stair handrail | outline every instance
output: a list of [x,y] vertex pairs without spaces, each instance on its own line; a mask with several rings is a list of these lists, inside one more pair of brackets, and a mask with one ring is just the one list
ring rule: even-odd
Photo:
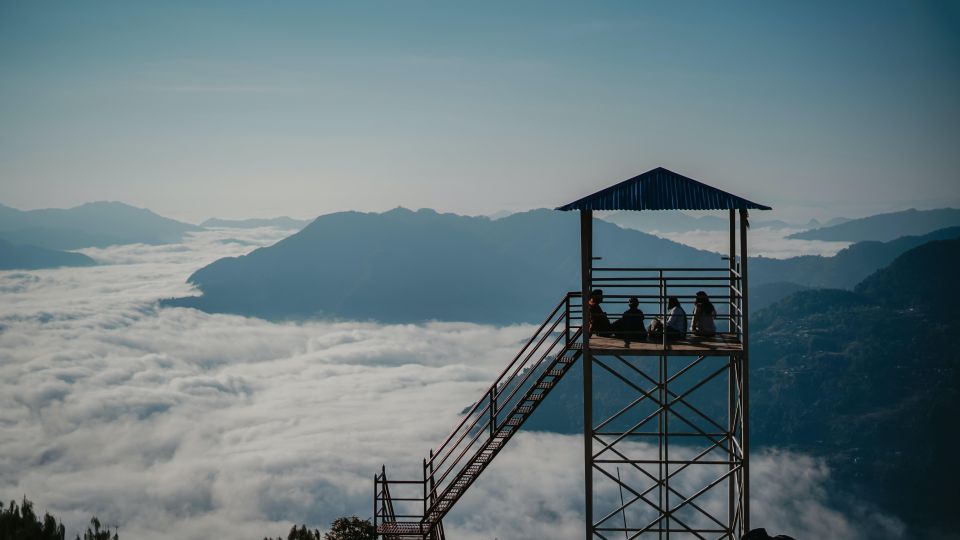
[[[492,451],[494,456],[505,447],[503,445],[490,449],[488,444],[495,439],[492,432],[478,453],[473,454],[473,458],[463,467],[458,469],[457,465],[479,436],[484,434],[485,430],[480,429],[471,442],[461,453],[456,462],[448,467],[438,483],[442,483],[446,476],[454,471],[458,471],[454,479],[459,479],[462,475],[467,474],[478,456],[484,451]],[[425,511],[424,522],[429,523],[433,521],[438,522],[452,507],[456,499],[449,500],[447,507],[438,509],[434,504],[438,501],[448,501],[448,494],[458,485],[455,480],[440,489],[439,497],[434,494],[430,508]],[[537,372],[536,367],[543,363],[550,353],[560,342],[560,338],[566,337],[566,332],[558,336],[537,361],[535,366],[525,374],[524,380],[517,384],[515,391],[523,387],[527,396],[539,386],[524,386],[525,381],[537,373],[536,381],[541,381],[548,377],[557,377],[548,370]],[[569,351],[573,350],[571,346],[575,344],[581,333],[582,329],[577,329],[572,339],[565,340],[562,345],[559,353],[549,363],[553,365],[559,364],[559,359],[564,357]],[[509,413],[504,417],[508,419],[514,415],[524,403],[525,399],[521,399],[509,408]],[[522,422],[514,425],[515,429],[504,435],[504,445],[519,429]],[[480,470],[474,472],[474,478],[486,467],[481,466]],[[532,407],[537,408],[537,402]],[[484,463],[489,463],[492,457]],[[436,490],[435,485],[431,488]]]
[[[441,471],[440,478],[434,482],[442,486],[444,480],[454,471],[463,458],[485,431],[486,425],[485,423],[477,432],[471,440],[460,452],[456,459],[443,469],[442,464],[454,453],[448,453],[436,466],[437,471],[432,472],[429,479],[434,481],[434,475]],[[523,367],[550,335],[554,333],[562,320],[562,318],[558,318],[551,326],[550,330],[541,337],[536,347],[530,351],[527,357],[509,379],[513,380],[518,375],[519,369]],[[550,351],[554,349],[561,339],[565,337],[563,333],[559,333],[534,366],[534,368],[540,364]],[[530,369],[514,389],[510,400],[516,392],[530,377],[534,373],[534,369]],[[471,430],[478,423],[481,418],[489,418],[482,414],[496,402],[490,399],[487,406],[482,409],[480,414],[471,426]],[[470,431],[466,430],[460,437],[455,445],[451,449],[457,448],[462,441]],[[490,388],[485,395],[496,398],[496,382],[495,386]],[[495,426],[496,418],[494,412],[493,421]]]
[[[505,403],[509,403],[534,372],[537,366],[539,366],[547,357],[549,353],[559,343],[560,339],[566,337],[561,333],[544,352],[534,365],[518,383],[514,387],[512,392],[504,400]],[[574,335],[574,339],[580,335],[580,329]],[[511,413],[517,407],[515,406],[511,409]],[[498,394],[498,401],[500,400],[500,396]]]
[[[504,377],[521,357],[562,307],[566,304],[568,293],[555,307],[526,344],[521,349],[514,358],[500,373],[489,388],[483,393],[483,397],[489,394],[492,389],[495,393],[498,384],[502,381]],[[465,424],[471,416],[478,408],[483,401],[481,397],[464,416],[463,420],[454,428],[441,445],[434,451],[434,455],[428,462],[432,462],[445,450],[447,445]]]

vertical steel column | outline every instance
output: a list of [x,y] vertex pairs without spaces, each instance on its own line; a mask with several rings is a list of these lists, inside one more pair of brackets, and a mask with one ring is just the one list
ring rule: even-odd
[[667,356],[660,356],[660,400],[663,408],[662,413],[663,422],[661,427],[662,447],[662,456],[661,460],[663,470],[661,478],[664,497],[661,501],[661,514],[665,516],[666,539],[669,540],[671,523],[670,512],[670,489],[669,484],[670,470],[669,463],[670,459],[669,454],[669,403],[670,397],[667,386],[669,377]]
[[[664,538],[664,529],[669,529],[669,519],[663,519],[669,507],[665,502],[669,499],[666,483],[667,474],[665,462],[666,458],[665,451],[665,427],[666,423],[665,412],[666,399],[664,389],[665,378],[664,373],[664,356],[659,356],[658,361],[658,398],[661,404],[661,410],[657,416],[658,450],[658,504],[660,515],[658,536],[659,540]],[[658,271],[658,277],[660,304],[660,318],[662,325],[661,345],[666,349],[667,333],[667,290],[662,269]]]
[[[731,463],[729,467],[730,474],[727,479],[728,489],[728,519],[727,523],[730,528],[730,539],[737,539],[734,524],[736,517],[737,502],[736,475],[733,471],[735,467],[734,463],[735,447],[733,440],[736,435],[737,387],[737,376],[734,357],[730,356],[728,360],[728,403],[727,442],[728,458]],[[734,290],[737,282],[734,273],[736,266],[736,213],[735,209],[729,209],[729,243],[728,250],[729,276],[728,331],[732,333],[736,332],[736,326],[734,321],[736,302],[734,295]]]
[[736,282],[734,275],[734,271],[736,267],[736,211],[730,208],[729,213],[729,242],[728,261],[730,270],[729,293],[729,307],[728,332],[733,333],[735,328],[733,319],[735,311],[734,287]]
[[749,510],[749,415],[749,343],[748,264],[747,241],[748,213],[747,209],[740,209],[741,290],[741,301],[742,351],[740,376],[742,380],[741,386],[742,404],[742,458],[743,483],[741,496],[743,500],[743,523],[744,531],[750,531]]
[[728,489],[728,515],[727,524],[729,528],[729,538],[738,539],[734,525],[737,505],[737,498],[735,464],[736,447],[733,441],[736,434],[736,380],[735,357],[731,355],[727,360],[728,364],[727,371],[728,385],[727,436],[726,447],[728,454],[727,459],[731,462],[728,469],[729,475],[727,479]]
[[584,439],[584,478],[585,500],[585,538],[589,540],[593,539],[593,456],[592,449],[593,445],[592,406],[592,356],[589,346],[590,335],[588,306],[592,283],[592,210],[580,210],[581,259],[582,315],[583,357],[582,363],[583,377],[583,417]]

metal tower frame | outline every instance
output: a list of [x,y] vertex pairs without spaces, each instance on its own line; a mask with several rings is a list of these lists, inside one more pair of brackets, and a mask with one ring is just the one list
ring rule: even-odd
[[[750,529],[749,492],[749,378],[747,237],[748,209],[771,209],[662,168],[657,168],[558,208],[580,211],[581,291],[566,293],[527,342],[478,399],[440,445],[430,450],[417,480],[388,479],[385,466],[374,477],[373,518],[378,537],[387,540],[444,540],[443,519],[579,359],[583,358],[583,389],[585,539],[640,538],[739,538]],[[615,268],[593,267],[593,210],[722,210],[729,211],[729,251],[725,268]],[[717,321],[727,321],[726,332],[677,340],[662,336],[659,341],[631,337],[641,332],[602,330],[591,336],[589,300],[596,285],[616,291],[608,296],[612,303],[626,304],[634,298],[665,322],[669,298],[693,301],[691,290],[702,289],[717,302]],[[609,384],[624,385],[626,392],[605,392]]]
[[[585,538],[590,539],[636,538],[655,535],[659,538],[740,538],[749,528],[749,419],[747,262],[747,210],[741,209],[739,213],[740,253],[737,257],[737,212],[730,209],[730,247],[725,280],[728,332],[735,335],[740,347],[719,351],[701,351],[672,347],[664,336],[661,350],[631,349],[627,344],[611,347],[611,339],[583,334],[583,386]],[[592,211],[581,210],[582,303],[586,306],[594,286],[617,287],[628,293],[651,284],[634,275],[643,270],[659,273],[655,278],[661,318],[665,316],[667,296],[671,294],[671,281],[684,280],[676,288],[719,286],[708,277],[670,276],[667,269],[606,269],[593,267]],[[605,411],[595,410],[595,371],[627,388],[632,398],[626,403]],[[726,384],[727,395],[726,410],[709,409],[697,402],[698,391],[711,384]],[[691,272],[710,269],[675,269]]]

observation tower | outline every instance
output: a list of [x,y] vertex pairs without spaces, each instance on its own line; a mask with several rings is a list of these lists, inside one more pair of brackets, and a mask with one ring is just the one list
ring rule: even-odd
[[[389,540],[444,540],[443,519],[578,360],[582,367],[583,421],[584,533],[586,539],[683,538],[739,539],[749,528],[749,468],[748,211],[771,209],[663,168],[656,168],[556,209],[580,212],[581,290],[564,293],[537,330],[442,442],[423,459],[421,479],[392,480],[383,466],[374,478],[374,523],[379,537]],[[604,254],[594,250],[593,211],[662,211],[666,210],[723,211],[729,218],[729,248],[714,267],[657,268],[643,266],[643,254],[637,253],[637,266],[602,266]],[[583,321],[592,290],[604,289],[604,306],[612,313],[635,297],[648,320],[667,320],[669,298],[675,298],[690,312],[698,291],[706,292],[715,306],[717,333],[710,337],[665,335],[643,339],[628,332],[588,332]]]

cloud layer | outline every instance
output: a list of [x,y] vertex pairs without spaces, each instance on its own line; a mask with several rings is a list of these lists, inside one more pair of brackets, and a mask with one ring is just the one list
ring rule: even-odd
[[[383,325],[359,322],[315,322],[281,324],[183,309],[156,309],[156,299],[191,292],[183,280],[191,271],[215,258],[242,253],[285,236],[281,230],[214,230],[194,235],[184,245],[128,246],[85,251],[106,265],[92,268],[0,273],[0,496],[9,499],[25,495],[65,520],[70,537],[94,514],[120,527],[121,537],[138,539],[227,537],[255,539],[284,533],[293,522],[323,528],[337,515],[372,515],[372,475],[385,462],[393,477],[415,477],[429,445],[441,441],[461,410],[483,389],[530,332],[529,326],[495,327],[467,324]],[[551,434],[520,434],[449,517],[446,527],[452,538],[578,538],[582,535],[581,439]],[[882,525],[895,538],[899,524],[865,510],[852,518],[832,509],[824,492],[830,473],[823,464],[807,456],[768,452],[754,458],[755,523],[800,537],[868,538],[860,521]]]

